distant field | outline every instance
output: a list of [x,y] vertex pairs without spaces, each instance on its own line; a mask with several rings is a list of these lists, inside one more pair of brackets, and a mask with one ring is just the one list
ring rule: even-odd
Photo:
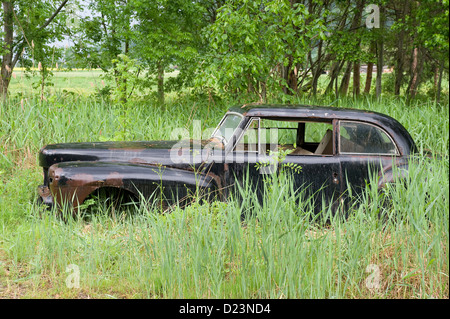
[[[88,96],[96,92],[96,89],[101,89],[107,85],[114,87],[114,83],[105,79],[103,70],[97,69],[89,69],[63,70],[53,70],[53,76],[48,79],[49,84],[46,84],[45,91],[45,98],[56,93],[72,92],[77,96]],[[14,68],[9,91],[12,96],[30,96],[34,94],[40,94],[40,78],[37,69],[34,75],[24,71],[23,68]],[[393,73],[383,73],[383,90],[388,94],[393,88]],[[421,88],[422,94],[427,96],[433,100],[435,94],[432,83],[424,83]],[[323,94],[329,80],[328,75],[323,75],[319,80],[318,94]],[[442,80],[442,94],[443,98],[448,98],[449,92],[449,83],[447,77]],[[133,95],[136,96],[144,95],[156,91],[156,85],[139,91],[134,89]],[[179,71],[165,73],[165,79],[178,75]],[[365,83],[366,74],[361,72],[361,83]],[[375,93],[375,82],[373,79],[371,91],[371,95]],[[353,84],[353,78],[350,81],[350,91]],[[139,78],[144,78],[146,74],[141,74]]]
[[[52,84],[46,86],[46,92],[51,93],[67,91],[82,95],[88,95],[95,92],[96,88],[100,89],[107,85],[114,85],[109,81],[104,79],[105,73],[99,69],[91,69],[87,70],[73,70],[69,71],[61,70],[52,70],[53,76],[47,81]],[[40,89],[39,83],[40,77],[36,70],[35,76],[29,72],[25,72],[22,68],[17,68],[13,70],[13,75],[10,86],[10,92],[17,95],[28,96],[39,91]],[[166,78],[174,76],[179,72],[173,72],[171,73],[166,73]]]
[[[71,91],[75,93],[84,94],[94,93],[96,86],[101,86],[101,76],[104,72],[100,70],[76,70],[74,71],[53,71],[54,76],[49,81],[55,85],[49,89],[53,91],[64,90]],[[33,90],[33,85],[37,85],[40,79],[38,75],[31,76],[24,71],[15,69],[13,73],[13,77],[10,86],[11,92],[29,96]]]

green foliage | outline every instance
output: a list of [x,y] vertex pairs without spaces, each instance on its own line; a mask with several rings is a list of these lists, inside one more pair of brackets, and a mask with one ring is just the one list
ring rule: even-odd
[[1,76],[0,81],[1,93],[3,96],[7,94],[9,85],[13,71],[19,60],[22,67],[29,71],[40,66],[39,71],[41,71],[41,99],[43,99],[43,92],[46,84],[51,84],[46,82],[51,74],[45,69],[52,68],[61,56],[62,50],[51,43],[57,41],[61,41],[67,32],[67,28],[63,21],[66,16],[61,10],[67,2],[53,1],[40,1],[19,0],[15,1],[4,1],[0,13],[4,22],[4,32],[0,41],[0,46],[3,50],[1,68]]
[[134,89],[139,89],[142,85],[143,81],[139,78],[139,74],[141,70],[141,68],[137,61],[123,54],[119,54],[115,59],[111,60],[111,64],[114,66],[102,77],[106,80],[110,81],[114,81],[115,86],[111,92],[111,98],[114,103],[118,103],[125,104],[132,93]]
[[[204,26],[203,8],[199,3],[181,0],[173,1],[159,0],[161,1],[144,2],[135,0],[125,1],[109,1],[89,2],[88,9],[98,14],[82,18],[78,32],[79,37],[71,51],[79,61],[83,61],[91,67],[98,67],[116,77],[117,67],[114,62],[122,54],[139,63],[139,68],[146,77],[146,81],[141,81],[141,85],[153,89],[156,84],[162,95],[165,90],[179,89],[192,79],[192,72],[196,64],[195,59],[201,46],[201,40],[198,35],[199,31]],[[168,84],[164,84],[164,72],[172,72],[175,67],[179,72],[179,76],[171,78]],[[119,78],[115,78],[115,82],[119,82]]]
[[[106,72],[113,67],[112,61],[117,58],[119,54],[123,54],[128,55],[131,36],[131,21],[132,9],[130,1],[90,1],[87,6],[87,9],[96,14],[80,18],[80,27],[73,30],[76,36],[71,50],[76,57],[83,60],[85,64],[91,67],[100,68]],[[81,5],[79,9],[84,9]]]
[[272,173],[276,173],[278,168],[282,174],[294,172],[294,173],[299,174],[301,171],[301,166],[297,164],[291,163],[284,163],[286,156],[294,150],[288,149],[279,149],[276,151],[269,150],[270,161],[264,162],[259,162],[255,164],[256,169],[261,171],[266,168],[270,168],[270,166],[274,166],[275,168]]
[[[327,93],[334,90],[338,95],[339,80],[343,89],[340,94],[347,93],[352,64],[382,63],[395,69],[394,93],[402,91],[415,98],[418,86],[433,82],[434,98],[439,101],[443,77],[448,76],[448,1],[371,1],[380,11],[380,28],[368,28],[365,23],[368,16],[366,0],[350,1],[230,0],[162,0],[146,2],[139,0],[72,1],[68,2],[17,0],[14,4],[13,41],[6,44],[6,29],[2,31],[0,42],[1,57],[13,48],[13,61],[32,71],[40,62],[44,68],[51,69],[58,62],[68,68],[101,68],[105,73],[115,69],[114,61],[122,54],[138,62],[146,81],[141,84],[156,93],[161,103],[167,91],[195,88],[200,94],[219,95],[225,97],[266,100],[273,96],[283,102],[290,102],[293,96],[305,94],[316,95],[319,78],[329,81]],[[65,49],[49,44],[63,40],[66,34],[74,44]],[[2,68],[2,77],[8,80],[15,65]],[[48,20],[62,3],[67,5],[47,24]],[[176,75],[166,79],[163,74],[173,71]],[[44,72],[41,77],[44,83],[51,83]],[[108,96],[108,87],[98,94]],[[382,87],[383,93],[390,91],[392,87]],[[354,85],[358,95],[360,85]],[[92,14],[81,14],[82,9]],[[330,76],[321,76],[326,70]],[[370,92],[370,79],[366,84]]]
[[220,9],[216,22],[210,26],[205,36],[210,39],[211,50],[202,68],[202,76],[199,80],[199,85],[216,88],[220,91],[254,91],[263,96],[266,89],[276,90],[287,85],[279,74],[278,69],[288,65],[302,63],[312,42],[323,38],[326,30],[323,21],[323,16],[318,17],[308,11],[304,5],[299,3],[292,5],[287,1],[267,1],[259,2],[245,0],[229,1]]

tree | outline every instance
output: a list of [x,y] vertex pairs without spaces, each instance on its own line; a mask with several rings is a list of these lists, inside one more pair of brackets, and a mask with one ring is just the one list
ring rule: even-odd
[[[59,1],[42,1],[20,0],[2,1],[3,37],[0,41],[1,45],[2,61],[1,65],[0,94],[5,98],[7,94],[11,76],[14,68],[21,58],[24,64],[32,64],[37,60],[45,65],[49,57],[48,53],[51,48],[49,44],[57,39],[61,40],[67,26],[62,22],[67,16],[60,13],[69,0]],[[54,22],[60,18],[59,24]]]
[[402,84],[407,83],[406,93],[409,99],[413,99],[418,93],[420,84],[428,80],[434,80],[436,95],[436,99],[439,100],[439,94],[440,90],[439,81],[445,69],[448,73],[448,39],[449,35],[448,18],[448,1],[427,0],[425,1],[397,1],[389,2],[386,6],[392,13],[394,20],[391,30],[391,37],[393,40],[388,45],[395,48],[395,54],[392,58],[395,72],[394,94],[399,95]]
[[[89,2],[88,7],[93,15],[82,19],[79,31],[80,36],[74,47],[75,54],[89,65],[99,67],[109,74],[115,69],[119,55],[125,55],[139,64],[142,69],[140,75],[146,77],[147,86],[150,87],[156,84],[158,100],[163,104],[166,83],[164,77],[165,71],[173,71],[175,66],[182,76],[177,76],[178,84],[189,77],[188,72],[193,72],[192,68],[198,49],[201,45],[200,30],[211,17],[207,17],[206,7],[214,7],[216,1],[208,0],[198,1],[176,0],[161,0],[146,2],[135,0],[106,0]],[[117,72],[115,78],[116,88],[120,87],[122,92],[128,91],[124,87],[124,83],[117,82],[127,80]],[[212,15],[214,9],[207,12]]]
[[87,65],[94,67],[98,67],[107,72],[113,65],[111,61],[116,58],[120,54],[129,54],[131,34],[131,24],[133,12],[132,6],[128,0],[108,0],[104,1],[91,1],[85,4],[91,15],[81,18],[79,28],[76,32],[76,37],[74,40],[73,50],[79,57],[84,59]]
[[[438,101],[440,100],[440,85],[443,71],[445,67],[445,62],[447,59],[447,73],[448,71],[449,37],[449,1],[427,0],[426,1],[414,2],[413,10],[415,10],[412,24],[416,27],[412,34],[414,37],[414,42],[413,59],[415,66],[412,73],[411,80],[409,88],[410,98],[414,98],[417,92],[420,81],[422,80],[424,68],[424,62],[428,61],[432,68],[437,69],[439,80],[435,81]],[[431,24],[429,18],[432,17]]]
[[230,92],[245,92],[259,95],[260,99],[265,101],[268,89],[293,94],[297,92],[299,75],[303,71],[307,73],[306,67],[307,55],[312,43],[316,43],[325,38],[325,28],[322,17],[318,17],[310,13],[305,5],[294,1],[264,1],[234,0],[228,2],[220,8],[215,22],[208,29],[207,36],[210,40],[210,53],[205,60],[201,75],[203,80],[202,84],[211,87]]
[[121,92],[122,96],[119,100],[123,102],[127,101],[127,84],[128,78],[121,73],[125,71],[116,65],[120,60],[119,55],[132,56],[132,33],[131,26],[134,14],[133,5],[130,0],[106,0],[104,1],[91,1],[85,4],[91,15],[81,18],[79,28],[73,31],[76,35],[72,51],[78,60],[84,60],[85,66],[100,68],[107,74],[112,76],[116,91]]
[[146,66],[148,73],[148,77],[151,82],[156,82],[157,88],[157,95],[159,103],[164,103],[165,82],[164,75],[167,70],[172,71],[176,68],[180,73],[178,80],[186,79],[189,77],[188,73],[191,72],[190,66],[195,63],[198,52],[201,46],[200,30],[207,22],[207,18],[205,8],[199,2],[182,0],[160,0],[147,3],[136,1],[134,3],[135,16],[136,22],[133,27],[133,40],[136,44],[135,48],[135,52]]

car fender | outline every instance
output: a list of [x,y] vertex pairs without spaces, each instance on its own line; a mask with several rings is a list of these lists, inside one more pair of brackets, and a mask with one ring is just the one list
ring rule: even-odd
[[403,165],[395,166],[391,166],[387,168],[379,173],[378,185],[378,189],[383,189],[387,184],[392,183],[399,180],[405,180],[409,177],[408,165],[404,164]]
[[199,190],[204,194],[213,192],[218,185],[214,177],[206,174],[198,173],[191,170],[154,165],[148,165],[114,162],[66,162],[51,165],[48,171],[48,178],[50,191],[56,203],[61,206],[67,203],[76,209],[86,198],[96,190],[103,187],[112,187],[127,190],[139,198],[143,197],[147,199],[154,195],[156,189],[159,195],[163,194],[167,198],[176,196],[179,200],[192,192]]

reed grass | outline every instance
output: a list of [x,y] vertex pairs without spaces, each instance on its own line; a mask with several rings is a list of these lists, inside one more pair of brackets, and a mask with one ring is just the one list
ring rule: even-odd
[[[411,163],[409,178],[405,185],[391,185],[383,195],[374,187],[368,187],[360,200],[345,217],[324,210],[321,220],[314,215],[302,193],[294,190],[288,177],[266,182],[274,183],[261,204],[246,183],[240,190],[242,199],[231,199],[224,203],[194,204],[184,209],[176,208],[169,214],[162,215],[145,205],[136,208],[133,216],[113,215],[102,208],[88,220],[80,218],[60,219],[52,212],[42,211],[35,202],[37,185],[41,183],[42,175],[36,161],[37,151],[47,143],[118,139],[117,132],[125,130],[127,138],[134,140],[169,139],[171,130],[182,127],[192,130],[192,119],[201,119],[204,127],[213,127],[222,116],[229,102],[213,104],[207,100],[194,102],[188,98],[173,98],[164,107],[148,101],[137,102],[126,114],[128,121],[120,121],[118,107],[100,100],[60,95],[49,101],[12,99],[0,108],[0,297],[41,298],[358,298],[449,298],[448,273],[449,220],[448,137],[449,133],[448,105],[437,105],[429,101],[410,106],[401,100],[341,99],[299,99],[294,102],[362,108],[389,114],[400,121],[411,133],[421,151],[428,149],[439,155],[428,159],[421,158]],[[69,264],[79,268],[79,288],[68,288]]]

